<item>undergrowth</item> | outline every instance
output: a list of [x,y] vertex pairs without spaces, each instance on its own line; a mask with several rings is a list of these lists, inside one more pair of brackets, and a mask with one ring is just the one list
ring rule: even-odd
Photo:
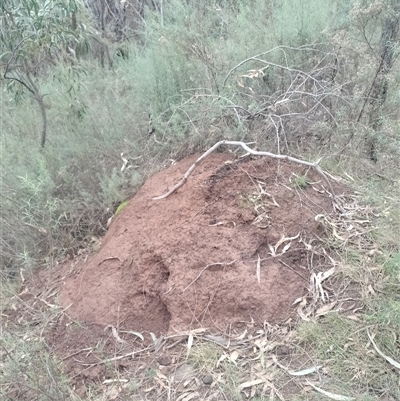
[[[135,33],[141,40],[124,43],[128,57],[120,57],[115,50],[120,44],[105,40],[113,57],[112,69],[99,65],[94,46],[74,62],[54,61],[38,78],[47,112],[48,140],[43,150],[39,148],[40,115],[35,101],[26,96],[12,96],[7,90],[6,81],[1,81],[0,241],[2,310],[1,370],[3,399],[58,399],[75,398],[55,358],[47,350],[40,332],[48,318],[38,316],[34,327],[7,323],[20,280],[38,266],[53,267],[56,261],[76,254],[106,232],[108,220],[121,209],[149,175],[164,167],[166,159],[177,159],[205,149],[221,139],[255,142],[259,149],[296,156],[325,156],[322,166],[347,179],[346,184],[358,191],[358,202],[371,208],[369,216],[373,229],[364,236],[368,249],[352,245],[340,250],[332,241],[340,266],[341,288],[351,287],[361,297],[362,309],[351,318],[334,312],[314,322],[302,322],[298,328],[299,347],[328,366],[333,377],[361,400],[377,398],[399,400],[398,372],[374,351],[366,331],[372,332],[381,351],[399,361],[400,303],[400,193],[398,176],[400,140],[400,127],[398,119],[400,68],[389,70],[386,104],[379,112],[379,129],[372,130],[368,119],[366,94],[379,65],[378,54],[385,8],[390,2],[365,2],[364,6],[352,1],[283,1],[279,5],[269,1],[198,2],[174,1],[166,2],[162,15],[149,7],[144,11],[145,21]],[[218,347],[192,351],[193,364],[202,371],[212,370],[219,358]],[[229,363],[221,389],[228,399],[241,399],[237,389],[239,372]],[[366,139],[373,140],[377,155],[376,164],[368,158]],[[304,177],[296,177],[295,184],[301,188],[309,184]],[[293,395],[294,399],[320,399],[318,395]]]

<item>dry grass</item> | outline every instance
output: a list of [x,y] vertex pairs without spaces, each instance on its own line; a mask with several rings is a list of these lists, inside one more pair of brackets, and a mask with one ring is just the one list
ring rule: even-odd
[[[374,191],[346,197],[343,211],[334,218],[321,215],[317,217],[326,234],[323,241],[309,245],[309,252],[324,258],[327,270],[321,272],[313,271],[308,294],[297,302],[297,317],[279,325],[269,325],[266,321],[262,328],[251,322],[231,327],[228,335],[212,335],[204,330],[196,330],[167,337],[155,338],[153,344],[141,350],[139,344],[135,350],[135,369],[122,371],[115,368],[115,358],[104,357],[97,365],[107,365],[107,379],[87,386],[79,397],[73,388],[71,380],[62,373],[62,364],[49,354],[42,335],[58,314],[64,312],[53,306],[48,294],[36,296],[33,302],[26,302],[15,286],[3,287],[1,360],[2,378],[2,396],[21,400],[36,399],[117,400],[121,399],[182,401],[199,400],[299,400],[352,399],[361,401],[378,400],[393,401],[399,399],[399,370],[396,363],[400,362],[400,350],[398,334],[400,330],[400,252],[395,246],[399,227],[398,196],[391,187],[391,196],[376,197]],[[133,356],[126,353],[120,360]]]

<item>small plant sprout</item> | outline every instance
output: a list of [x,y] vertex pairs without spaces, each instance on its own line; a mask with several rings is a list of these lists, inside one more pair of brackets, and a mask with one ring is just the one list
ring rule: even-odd
[[295,186],[301,189],[302,189],[306,188],[309,184],[309,182],[306,176],[307,175],[295,175],[294,182]]

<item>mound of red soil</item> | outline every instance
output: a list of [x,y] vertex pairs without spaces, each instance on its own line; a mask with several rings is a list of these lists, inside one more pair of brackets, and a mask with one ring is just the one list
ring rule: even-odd
[[[135,331],[165,332],[200,327],[224,331],[228,324],[239,321],[278,322],[290,316],[292,301],[305,294],[308,285],[309,273],[306,248],[304,243],[315,237],[318,226],[314,219],[316,214],[333,212],[331,203],[319,177],[301,166],[264,158],[250,158],[232,161],[228,154],[213,154],[194,170],[185,185],[166,199],[156,201],[151,199],[163,193],[179,181],[198,155],[187,158],[150,178],[115,219],[103,241],[99,252],[85,263],[75,266],[73,274],[67,277],[60,294],[60,301],[63,306],[72,305],[67,311],[70,317],[86,324],[112,325]],[[307,173],[308,184],[294,175],[303,176]]]

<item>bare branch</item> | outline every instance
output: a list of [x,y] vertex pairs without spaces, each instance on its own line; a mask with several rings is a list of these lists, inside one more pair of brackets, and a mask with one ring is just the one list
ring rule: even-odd
[[166,193],[162,195],[153,198],[153,200],[160,200],[168,197],[183,185],[184,185],[188,178],[197,166],[208,156],[218,148],[223,145],[238,146],[242,147],[247,152],[253,155],[270,157],[275,159],[284,160],[311,167],[322,177],[327,184],[331,193],[332,201],[337,204],[341,203],[337,197],[330,181],[317,162],[309,162],[286,155],[276,154],[264,151],[257,151],[252,149],[245,143],[238,141],[233,141],[223,140],[214,145],[195,161],[187,171],[182,179]]
[[[223,89],[225,88],[226,84],[227,81],[234,71],[246,63],[253,60],[257,61],[261,61],[269,65],[275,66],[281,68],[294,71],[298,71],[302,73],[304,73],[301,71],[289,68],[289,67],[267,62],[263,60],[258,60],[258,58],[265,55],[273,52],[277,50],[283,51],[287,49],[288,50],[300,50],[304,51],[309,50],[314,52],[318,51],[317,49],[310,47],[296,47],[298,48],[287,46],[278,46],[274,48],[256,55],[244,60],[235,66],[229,71],[224,80],[223,85]],[[286,60],[286,56],[285,54],[285,58]]]

